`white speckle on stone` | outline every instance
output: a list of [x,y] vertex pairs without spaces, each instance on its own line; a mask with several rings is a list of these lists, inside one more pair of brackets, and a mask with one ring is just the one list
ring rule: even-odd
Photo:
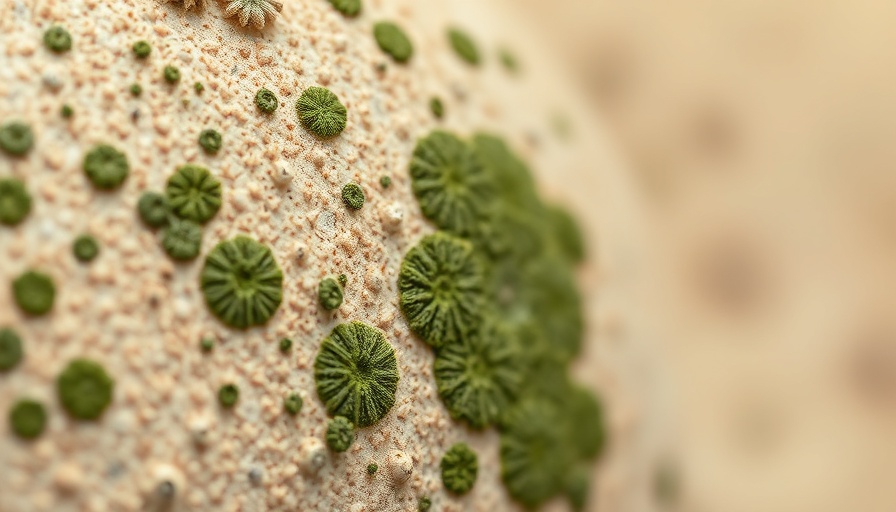
[[246,190],[242,189],[238,189],[233,192],[231,196],[231,202],[235,210],[239,212],[245,212],[249,204],[248,194]]
[[315,474],[322,469],[326,462],[327,458],[327,450],[322,441],[316,438],[310,437],[306,437],[301,442],[299,448],[299,468],[307,474]]
[[398,485],[405,483],[409,479],[413,472],[414,467],[412,459],[404,452],[400,450],[393,450],[388,454],[386,461],[387,473],[393,484]]
[[62,88],[63,83],[57,74],[51,72],[47,72],[43,75],[42,80],[44,86],[53,91],[57,91]]
[[336,233],[335,222],[335,215],[330,211],[322,211],[318,216],[315,223],[315,227],[317,234],[323,238],[331,239]]
[[325,152],[320,148],[315,148],[310,152],[309,159],[313,165],[319,169],[324,165],[326,157]]
[[200,446],[204,446],[208,444],[211,436],[210,431],[210,424],[209,419],[203,416],[199,416],[192,419],[189,424],[190,435],[194,443]]
[[271,171],[271,178],[274,184],[279,188],[286,188],[291,184],[293,177],[292,173],[289,170],[288,162],[284,160],[278,160]]
[[380,216],[385,229],[389,231],[396,231],[402,224],[404,216],[404,210],[401,204],[396,202],[393,202],[382,208]]
[[174,301],[174,309],[176,316],[180,319],[186,319],[190,317],[191,312],[190,301],[185,297],[177,297]]

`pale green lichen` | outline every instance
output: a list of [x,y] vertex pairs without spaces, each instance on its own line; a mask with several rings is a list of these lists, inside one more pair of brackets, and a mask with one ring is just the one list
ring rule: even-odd
[[274,112],[279,107],[279,102],[276,95],[271,91],[265,88],[261,88],[257,92],[254,99],[255,104],[261,111],[269,114]]
[[314,86],[305,90],[300,97],[296,106],[298,116],[303,126],[312,133],[322,138],[331,138],[337,136],[345,129],[347,122],[347,110],[335,94],[325,88]]
[[204,149],[206,153],[212,154],[216,153],[221,149],[223,141],[222,136],[217,130],[211,129],[205,129],[200,134],[198,140],[200,146]]
[[373,30],[375,40],[381,49],[392,57],[397,62],[406,62],[413,54],[413,46],[410,40],[402,29],[393,22],[383,21],[375,23]]
[[225,17],[230,17],[236,15],[239,21],[240,25],[245,26],[250,22],[258,29],[264,28],[267,16],[273,18],[282,10],[283,4],[275,0],[225,0],[226,4],[224,11]]
[[354,17],[358,15],[362,8],[361,0],[328,0],[329,3],[337,10],[347,17]]

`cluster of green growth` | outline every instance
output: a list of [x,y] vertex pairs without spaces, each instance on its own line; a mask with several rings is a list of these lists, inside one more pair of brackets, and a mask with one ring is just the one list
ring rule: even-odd
[[331,277],[327,277],[320,281],[318,288],[318,301],[324,309],[331,311],[339,308],[343,301],[343,292],[342,287],[339,282]]
[[44,405],[40,402],[30,399],[20,399],[14,404],[9,413],[9,423],[12,430],[18,437],[28,440],[38,437],[43,431],[46,425],[47,415]]
[[296,104],[298,117],[305,128],[317,136],[323,138],[331,138],[337,136],[345,129],[347,122],[347,110],[336,95],[326,88],[314,86],[304,90]]
[[413,45],[405,33],[399,26],[392,22],[386,21],[376,22],[373,28],[374,37],[380,49],[392,57],[396,62],[403,63],[410,59],[413,54]]
[[165,226],[168,222],[169,217],[171,213],[167,198],[162,194],[155,192],[144,192],[139,198],[137,207],[138,213],[142,221],[150,228],[159,228]]
[[221,149],[223,140],[222,139],[222,135],[217,130],[211,129],[205,129],[200,134],[198,140],[200,146],[208,153],[212,154],[216,153]]
[[299,414],[303,406],[303,400],[300,395],[294,392],[290,392],[284,399],[283,403],[284,407],[284,411],[288,414],[292,416]]
[[170,84],[175,84],[180,80],[181,76],[180,69],[172,65],[167,65],[163,70],[163,76],[164,80]]
[[382,188],[388,188],[391,186],[392,180],[390,176],[385,175],[381,177],[379,181]]
[[17,332],[9,327],[0,328],[0,372],[8,371],[18,365],[23,356],[22,342],[20,337]]
[[218,400],[220,405],[224,408],[232,408],[237,402],[239,398],[239,389],[237,385],[230,383],[220,386],[218,393]]
[[344,452],[348,450],[354,441],[354,425],[346,418],[342,416],[337,416],[329,421],[325,437],[326,443],[334,452]]
[[362,8],[361,0],[328,0],[329,3],[337,10],[347,17],[354,17],[358,15]]
[[50,275],[34,270],[30,270],[25,272],[12,281],[12,287],[14,299],[21,310],[28,314],[36,316],[44,315],[52,309],[55,298],[55,285]]
[[25,186],[21,180],[13,178],[0,178],[0,223],[11,226],[19,224],[30,213],[32,199]]
[[31,127],[23,122],[19,121],[11,121],[0,126],[0,149],[12,156],[21,156],[25,154],[32,148],[34,141],[34,136]]
[[60,402],[65,410],[74,418],[85,420],[94,420],[99,418],[111,402],[114,388],[114,381],[106,372],[102,365],[92,360],[80,358],[71,361],[60,374],[57,378],[57,392]]
[[377,329],[360,322],[350,322],[337,325],[323,341],[314,364],[314,374],[318,395],[326,407],[328,414],[349,419],[358,427],[366,427],[374,424],[386,415],[394,404],[399,376],[395,352],[383,333]]
[[51,27],[44,32],[43,41],[46,47],[52,51],[58,53],[62,53],[71,49],[72,45],[72,36],[64,27],[57,25]]
[[282,338],[279,343],[279,350],[283,353],[287,353],[291,350],[293,342],[290,338]]
[[212,338],[205,337],[200,340],[200,348],[202,352],[206,353],[210,353],[214,348],[215,344]]
[[242,329],[266,323],[276,312],[282,300],[282,290],[283,274],[276,261],[270,248],[251,238],[244,236],[238,236],[230,240],[220,242],[208,255],[200,275],[201,288],[208,306],[214,315],[229,326]]
[[166,188],[167,203],[171,210],[177,217],[199,223],[204,223],[210,220],[218,211],[222,203],[222,190],[221,183],[205,168],[190,164],[180,166],[169,179]]
[[67,119],[71,118],[74,114],[74,109],[68,104],[64,104],[60,109],[60,114],[63,118]]
[[93,260],[99,253],[99,245],[95,238],[88,234],[84,234],[77,237],[73,243],[73,253],[76,259],[81,262],[88,262]]
[[130,169],[126,155],[114,147],[107,144],[100,144],[93,147],[86,155],[83,162],[83,171],[94,186],[101,190],[112,190],[118,188],[128,176]]
[[418,506],[417,508],[419,512],[427,512],[431,509],[432,503],[431,499],[427,496],[421,496],[418,501]]
[[378,465],[375,463],[369,463],[367,467],[367,474],[370,475],[374,475],[378,470]]
[[202,230],[200,225],[192,220],[175,218],[170,220],[162,232],[162,246],[166,253],[173,259],[179,261],[187,261],[195,259],[200,253],[202,238]]
[[495,425],[501,433],[502,476],[512,498],[533,509],[555,496],[565,494],[574,506],[581,508],[587,498],[588,462],[600,454],[605,436],[600,404],[592,394],[569,381],[568,365],[580,350],[584,326],[581,301],[574,277],[576,267],[585,257],[584,241],[573,218],[564,208],[542,202],[529,168],[499,137],[476,133],[469,142],[445,131],[435,130],[418,141],[410,165],[412,188],[426,217],[441,231],[425,237],[405,255],[398,279],[401,307],[412,331],[435,349],[434,374],[439,394],[453,418],[479,429]]
[[148,41],[143,40],[139,40],[132,45],[132,50],[135,56],[139,59],[143,59],[147,58],[150,54],[152,50],[151,46]]
[[273,113],[278,108],[279,104],[277,96],[271,91],[265,88],[260,88],[257,93],[254,100],[256,105],[262,112],[269,113]]
[[348,281],[347,275],[343,273],[338,275],[337,279],[340,285],[344,287],[347,285]]
[[350,182],[343,186],[341,193],[343,203],[349,208],[353,210],[358,210],[362,208],[365,201],[365,197],[363,189],[356,183]]
[[478,459],[476,453],[464,443],[457,443],[450,448],[442,458],[440,465],[442,481],[447,490],[455,494],[461,495],[467,493],[474,486],[478,472]]

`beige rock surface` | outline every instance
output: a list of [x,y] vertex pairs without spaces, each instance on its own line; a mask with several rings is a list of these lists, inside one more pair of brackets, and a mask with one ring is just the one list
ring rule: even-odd
[[[363,16],[347,21],[322,0],[292,0],[263,33],[224,19],[218,2],[185,13],[175,1],[4,0],[0,29],[0,119],[21,118],[34,128],[37,143],[26,159],[0,159],[0,175],[24,179],[35,200],[24,228],[0,230],[0,282],[7,283],[29,266],[48,271],[58,285],[54,312],[43,318],[25,318],[13,304],[8,288],[0,292],[0,324],[16,326],[25,341],[26,356],[21,366],[0,380],[0,412],[24,394],[45,401],[49,410],[48,430],[33,444],[17,440],[5,426],[0,441],[0,511],[141,510],[156,505],[163,480],[177,486],[174,510],[413,510],[420,494],[432,495],[435,511],[514,510],[500,482],[496,432],[475,433],[451,421],[434,388],[431,351],[410,333],[397,307],[396,275],[403,253],[432,228],[422,217],[410,191],[406,167],[416,138],[439,125],[464,134],[483,129],[501,134],[530,161],[545,194],[570,206],[587,232],[590,256],[579,277],[587,308],[587,344],[575,374],[605,396],[613,444],[596,476],[591,507],[602,510],[640,510],[644,501],[635,484],[646,480],[659,434],[652,417],[651,355],[641,333],[642,313],[633,297],[633,271],[643,251],[640,213],[633,208],[632,186],[578,93],[537,35],[511,10],[475,1],[368,0]],[[157,235],[140,224],[134,207],[143,190],[160,190],[175,167],[188,161],[209,167],[223,182],[224,206],[204,228],[203,255],[220,241],[246,232],[271,247],[285,276],[283,306],[266,326],[241,332],[225,328],[206,308],[197,281],[202,262],[172,263],[163,253]],[[337,457],[321,446],[327,416],[315,393],[311,367],[320,341],[339,321],[361,320],[383,329],[397,353],[401,376],[396,405],[381,423],[361,431],[351,450]],[[68,419],[55,398],[54,378],[69,360],[80,355],[100,360],[117,382],[113,402],[98,424]],[[301,89],[322,84],[335,92],[349,109],[347,130],[331,142],[314,139],[298,124],[293,106]],[[96,192],[80,170],[84,152],[101,141],[123,149],[132,171],[120,191]],[[480,455],[480,474],[474,490],[460,499],[443,492],[437,465],[448,445],[467,441]],[[418,52],[407,66],[389,62],[370,36],[373,21],[393,18],[407,30]],[[487,66],[473,70],[450,53],[443,31],[450,22],[465,26],[487,53]],[[323,275],[347,273],[346,303],[335,313],[326,313],[316,305],[316,286]],[[410,479],[399,486],[368,478],[364,468],[373,460],[395,474],[399,450],[414,463]],[[72,52],[54,56],[40,43],[44,28],[63,22],[75,40]],[[78,264],[69,251],[74,236],[91,232],[101,244],[101,255],[89,265]],[[338,191],[350,179],[365,188],[368,203],[356,214],[343,208]],[[505,44],[519,54],[526,72],[514,78],[498,66],[494,51]],[[260,86],[276,92],[282,105],[270,118],[259,114],[251,101]],[[200,131],[211,126],[223,134],[224,146],[216,156],[206,155],[195,142]],[[235,409],[222,412],[215,397],[219,385],[238,383],[241,396]],[[282,396],[295,389],[305,398],[302,413],[294,419],[280,413]],[[154,51],[146,61],[135,61],[129,47],[138,39],[150,40]],[[446,121],[437,124],[427,108],[433,94],[446,101]],[[558,136],[551,121],[558,112],[567,117],[573,132],[567,140]],[[174,86],[162,81],[163,66],[178,65],[183,78]],[[293,351],[284,357],[276,342],[285,335],[295,340]],[[197,347],[204,335],[217,340],[213,353],[203,354]],[[76,110],[71,121],[57,115],[64,102]],[[378,183],[382,175],[392,176],[393,187],[383,190]],[[133,82],[143,86],[140,98],[127,92]],[[193,91],[193,82],[204,83],[203,93]]]

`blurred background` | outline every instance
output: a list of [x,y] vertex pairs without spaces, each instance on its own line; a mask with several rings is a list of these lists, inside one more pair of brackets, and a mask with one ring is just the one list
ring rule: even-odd
[[896,99],[896,2],[880,0],[682,0],[671,2],[640,0],[512,0],[513,6],[545,30],[630,166],[650,228],[650,249],[642,261],[643,307],[651,313],[658,361],[668,375],[661,391],[672,405],[660,428],[667,432],[667,455],[653,462],[641,485],[653,493],[642,509],[699,512],[893,512],[896,506],[896,343]]

